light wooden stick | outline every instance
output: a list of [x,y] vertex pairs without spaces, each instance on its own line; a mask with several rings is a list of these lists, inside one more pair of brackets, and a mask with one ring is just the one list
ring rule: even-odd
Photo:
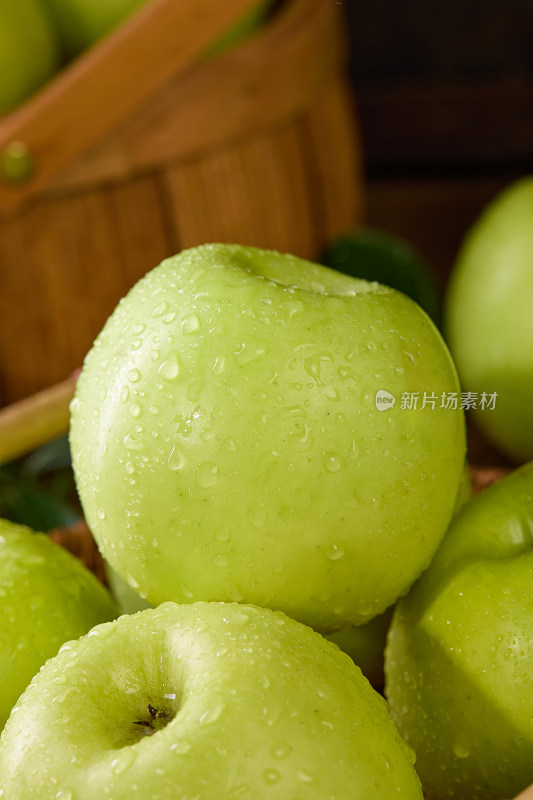
[[74,393],[78,373],[74,373],[68,379],[0,410],[0,464],[3,464],[28,453],[54,439],[68,432],[69,426],[69,405]]
[[517,800],[533,800],[533,785],[531,785],[518,796],[514,799]]

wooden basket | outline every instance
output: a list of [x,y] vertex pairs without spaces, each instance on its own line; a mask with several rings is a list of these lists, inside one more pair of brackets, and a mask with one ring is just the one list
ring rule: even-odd
[[0,177],[0,406],[61,380],[79,365],[115,304],[146,271],[180,249],[208,241],[235,242],[277,249],[316,259],[327,240],[359,223],[361,212],[361,160],[354,106],[346,75],[347,53],[341,4],[319,0],[285,0],[259,34],[216,60],[193,59],[234,18],[251,5],[251,0],[152,0],[122,28],[70,66],[36,97],[0,124],[0,164],[7,153],[27,151],[37,167],[24,183],[11,184]]

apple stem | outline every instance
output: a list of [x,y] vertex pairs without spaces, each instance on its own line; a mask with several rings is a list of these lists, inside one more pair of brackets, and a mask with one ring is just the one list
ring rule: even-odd
[[78,369],[68,379],[0,410],[0,465],[26,454],[68,432],[70,417],[69,408],[79,373]]

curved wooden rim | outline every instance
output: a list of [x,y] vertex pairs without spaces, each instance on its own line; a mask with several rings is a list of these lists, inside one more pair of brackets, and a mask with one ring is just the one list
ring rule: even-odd
[[[342,6],[322,0],[287,0],[263,31],[231,52],[183,71],[225,22],[251,3],[243,0],[232,0],[233,12],[219,13],[226,3],[213,4],[212,0],[189,0],[185,7],[202,11],[215,4],[218,19],[205,29],[205,18],[191,22],[195,35],[194,46],[188,45],[182,57],[174,56],[166,30],[177,25],[179,4],[172,0],[152,0],[144,15],[138,14],[123,28],[68,67],[31,101],[0,124],[0,152],[12,140],[23,141],[39,167],[31,179],[17,186],[0,182],[0,214],[11,211],[42,191],[62,191],[120,179],[214,147],[299,114],[315,102],[320,89],[345,65],[348,51],[342,26]],[[163,36],[165,53],[150,80],[140,73],[136,48],[142,42],[140,57],[152,64],[151,54],[160,47]],[[187,38],[183,33],[173,46],[178,49]],[[145,41],[148,29],[154,34]],[[183,12],[184,21],[192,18]]]
[[216,59],[199,65],[187,74],[165,84],[123,125],[57,180],[53,189],[58,190],[87,188],[100,183],[121,180],[135,174],[165,167],[180,160],[188,159],[296,117],[314,104],[327,83],[346,66],[349,49],[342,27],[339,5],[321,0],[287,0],[271,20],[258,34],[238,48]]

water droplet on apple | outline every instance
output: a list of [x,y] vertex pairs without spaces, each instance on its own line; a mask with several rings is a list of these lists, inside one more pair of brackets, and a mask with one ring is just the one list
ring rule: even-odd
[[281,779],[281,774],[275,769],[272,768],[264,770],[263,775],[263,779],[266,785],[274,785],[278,783]]
[[344,550],[336,545],[334,544],[330,546],[326,552],[327,558],[334,561],[341,559],[344,555]]
[[196,333],[200,328],[200,319],[197,313],[190,313],[185,316],[181,324],[181,328],[183,333],[187,335],[189,334]]
[[152,312],[152,316],[155,318],[159,317],[166,313],[168,309],[168,304],[165,300],[158,305],[156,306]]
[[105,520],[106,518],[106,513],[104,509],[103,508],[99,508],[97,512],[97,515],[100,520]]
[[305,771],[302,770],[298,772],[297,777],[300,782],[310,783],[313,779],[312,776],[305,772]]
[[456,742],[453,746],[453,751],[457,758],[463,759],[469,757],[470,753],[469,747],[464,743],[460,742]]
[[299,405],[294,406],[282,408],[279,412],[279,418],[284,420],[297,417],[306,417],[306,412],[303,406]]
[[129,388],[128,386],[124,386],[121,391],[120,398],[121,403],[126,403],[129,398]]
[[215,361],[211,370],[215,375],[219,375],[224,371],[225,367],[225,358],[220,356],[215,359]]
[[288,757],[292,751],[292,746],[284,742],[280,742],[273,745],[270,749],[270,754],[274,759],[278,760],[282,760]]
[[177,471],[183,468],[185,462],[184,455],[182,449],[179,444],[175,444],[172,449],[167,461],[167,464],[170,470]]
[[229,791],[228,796],[228,800],[235,800],[242,797],[246,794],[250,792],[250,788],[248,784],[240,784],[239,786],[235,787]]
[[338,402],[342,399],[339,391],[333,387],[329,386],[324,388],[324,394],[329,401]]
[[139,403],[134,403],[130,408],[130,413],[134,418],[138,418],[141,414],[141,407]]
[[135,468],[133,464],[132,463],[128,461],[125,466],[125,470],[127,474],[131,475],[135,472]]
[[230,541],[231,536],[229,531],[225,529],[219,531],[215,534],[215,538],[219,541],[223,542],[227,542]]
[[163,361],[159,368],[159,373],[164,380],[171,381],[175,380],[179,374],[180,366],[178,353],[175,351],[171,351],[168,355],[165,361]]
[[167,325],[172,323],[175,319],[176,317],[176,313],[175,311],[171,311],[163,317],[163,323]]
[[214,565],[220,568],[225,568],[227,567],[229,562],[228,559],[227,555],[220,553],[213,558],[213,561]]
[[219,478],[219,473],[218,466],[211,462],[202,462],[197,468],[197,478],[199,485],[203,488],[209,488],[215,485]]
[[263,503],[259,503],[254,505],[250,508],[248,516],[249,520],[254,527],[258,528],[262,528],[266,523],[268,515],[268,512]]
[[120,755],[111,762],[111,773],[116,776],[123,775],[134,763],[136,759],[136,751],[132,748],[124,748],[120,753]]
[[141,374],[139,370],[135,368],[131,369],[128,373],[128,379],[133,383],[138,383],[141,378]]
[[333,473],[337,472],[341,469],[342,463],[340,457],[336,454],[331,452],[327,452],[323,454],[323,461],[325,469],[329,472]]
[[55,796],[55,800],[75,800],[75,796],[72,789],[68,788],[64,789],[58,791]]
[[141,451],[145,449],[145,445],[142,436],[136,437],[130,434],[128,434],[124,437],[123,442],[125,446],[128,450]]
[[222,701],[217,701],[200,716],[199,720],[200,724],[208,724],[213,722],[217,720],[220,716],[225,707]]

